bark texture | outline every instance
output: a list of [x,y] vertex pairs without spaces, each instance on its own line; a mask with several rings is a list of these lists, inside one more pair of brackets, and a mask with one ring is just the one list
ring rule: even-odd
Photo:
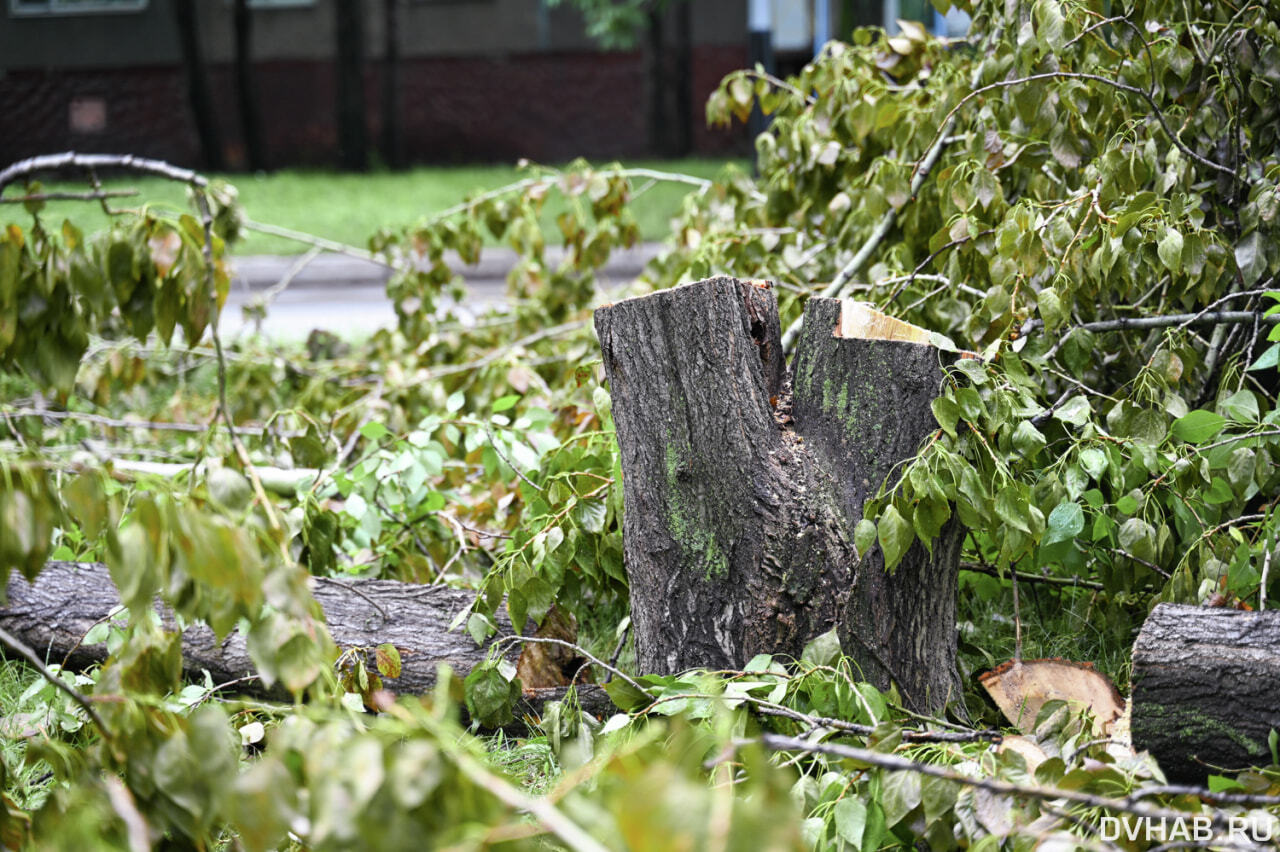
[[[905,460],[914,457],[937,426],[930,406],[942,387],[943,373],[938,348],[912,342],[833,337],[832,330],[840,325],[841,308],[839,300],[819,298],[808,301],[793,370],[793,414],[796,431],[804,437],[806,449],[829,475],[850,525],[861,519],[863,505]],[[962,529],[954,515],[929,549],[916,540],[892,573],[886,572],[882,550],[874,546],[858,564],[839,625],[842,650],[858,663],[866,679],[882,687],[895,682],[911,706],[936,708],[961,695],[961,683],[954,661],[957,649],[956,598]]]
[[1269,764],[1272,759],[1268,739],[1272,730],[1280,730],[1280,612],[1251,612],[1161,603],[1151,612],[1140,633],[1133,652],[1133,687],[1131,701],[1131,734],[1135,748],[1149,750],[1171,781],[1202,782],[1208,773]]
[[[430,693],[436,683],[438,666],[447,663],[460,678],[485,659],[492,641],[513,635],[504,606],[497,613],[498,634],[481,648],[463,631],[448,632],[450,622],[475,596],[470,591],[381,580],[319,580],[312,592],[323,608],[331,635],[340,648],[371,647],[390,641],[401,652],[402,670],[399,678],[384,678],[385,687],[401,695]],[[8,583],[7,602],[0,610],[0,627],[13,634],[50,662],[64,663],[78,669],[105,661],[107,654],[106,644],[84,645],[80,640],[120,602],[106,566],[96,563],[49,562],[33,584],[14,574]],[[235,631],[220,643],[206,625],[188,627],[183,636],[184,671],[200,679],[206,669],[215,683],[224,683],[255,673],[243,636]],[[599,716],[614,711],[612,703],[599,687],[579,685],[579,701],[583,708]],[[546,701],[564,698],[563,687],[526,690],[523,710],[536,713]],[[252,682],[236,687],[237,692],[263,694],[260,684]],[[505,656],[515,664],[521,645],[512,642]]]
[[811,299],[796,365],[793,421],[775,297],[767,284],[716,278],[603,307],[596,312],[596,325],[612,393],[624,487],[624,546],[640,670],[670,673],[691,667],[739,668],[757,653],[799,655],[806,641],[850,618],[844,648],[882,688],[896,681],[909,704],[934,711],[956,693],[954,617],[958,548],[950,541],[913,552],[895,576],[884,575],[882,560],[860,561],[851,541],[864,496],[877,488],[889,468],[917,452],[941,377],[936,349],[918,344],[836,339],[841,304],[835,300]]

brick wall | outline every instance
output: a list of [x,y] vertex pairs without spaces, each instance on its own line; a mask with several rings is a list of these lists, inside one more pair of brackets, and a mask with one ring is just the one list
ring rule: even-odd
[[[582,155],[594,159],[642,156],[646,151],[643,58],[637,53],[563,52],[508,56],[405,59],[401,68],[403,148],[412,163],[452,163],[513,160],[522,157],[549,163]],[[199,149],[180,66],[156,66],[113,70],[12,70],[0,77],[0,165],[26,156],[69,149],[154,156],[184,165],[198,165]],[[336,161],[335,82],[331,63],[317,60],[260,62],[256,71],[269,159],[273,167],[329,165]],[[703,154],[741,153],[749,148],[743,128],[707,130],[703,110],[706,96],[726,73],[745,64],[745,51],[739,47],[701,46],[694,49],[695,150]],[[210,85],[221,122],[220,129],[230,164],[243,162],[231,68],[219,64],[210,68]],[[74,98],[102,98],[106,106],[106,127],[99,133],[74,133],[69,126],[69,106]],[[371,62],[365,79],[371,144],[378,139],[380,94],[378,64]]]

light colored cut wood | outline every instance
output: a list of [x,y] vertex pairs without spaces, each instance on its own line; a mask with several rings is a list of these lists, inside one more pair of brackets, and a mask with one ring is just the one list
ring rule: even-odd
[[1050,700],[1061,700],[1078,709],[1088,709],[1093,716],[1096,734],[1108,736],[1114,723],[1123,714],[1124,702],[1109,679],[1088,663],[1057,659],[1009,661],[980,676],[979,681],[1008,720],[1023,733],[1032,733],[1041,708]]
[[926,344],[930,343],[931,334],[927,330],[880,312],[868,303],[850,299],[841,299],[841,322],[834,332],[835,337],[849,339],[867,339],[912,342]]

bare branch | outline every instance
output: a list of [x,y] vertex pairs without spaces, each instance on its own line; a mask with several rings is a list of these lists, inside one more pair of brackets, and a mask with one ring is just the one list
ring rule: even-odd
[[73,168],[78,170],[99,169],[116,169],[157,176],[199,187],[208,186],[208,180],[196,172],[175,166],[163,161],[130,155],[80,154],[73,151],[57,154],[36,156],[16,162],[0,171],[0,195],[8,185],[21,178],[44,172],[57,172]]
[[[1280,325],[1280,314],[1259,317],[1257,313],[1250,311],[1203,311],[1195,314],[1190,313],[1113,319],[1081,324],[1070,328],[1068,333],[1078,330],[1101,332],[1163,328],[1252,323],[1257,319],[1264,325]],[[1024,324],[1022,331],[1024,335],[1043,327],[1043,320],[1033,319]]]
[[961,562],[960,570],[965,572],[982,574],[1004,580],[1010,574],[1016,574],[1018,582],[1028,582],[1075,588],[1082,588],[1101,591],[1105,589],[1104,585],[1100,582],[1073,577],[1060,577],[1024,572],[1010,572],[1003,574],[994,567],[971,562]]
[[[82,412],[22,408],[20,409],[0,409],[0,415],[7,417],[36,417],[53,420],[77,420],[96,424],[110,428],[135,428],[153,431],[169,431],[189,433],[199,433],[207,431],[209,427],[203,424],[180,422],[165,422],[134,420],[124,420]],[[260,435],[263,427],[242,427],[235,427],[236,434],[251,436]],[[305,433],[294,431],[285,431],[276,434],[285,438],[297,437]]]
[[[907,771],[938,778],[1004,795],[1046,801],[1062,800],[1091,807],[1132,814],[1152,820],[1185,819],[1189,812],[1151,806],[1133,797],[1123,799],[1092,795],[1076,791],[1037,785],[1022,786],[994,778],[972,777],[941,766],[917,762],[897,755],[833,743],[813,742],[771,734],[764,734],[760,741],[769,749],[779,751],[799,751],[858,761],[889,771]],[[1215,812],[1211,817],[1216,828],[1226,829],[1228,825],[1227,817]],[[1205,794],[1210,797],[1217,795],[1205,790]]]

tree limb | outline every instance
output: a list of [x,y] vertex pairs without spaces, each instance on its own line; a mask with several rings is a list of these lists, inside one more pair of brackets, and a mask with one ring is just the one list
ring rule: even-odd
[[206,187],[209,181],[197,172],[172,165],[164,161],[127,155],[91,154],[80,154],[73,151],[58,154],[42,155],[18,161],[0,171],[0,195],[9,184],[19,179],[39,172],[56,172],[71,168],[84,169],[111,168],[158,176],[199,187]]

